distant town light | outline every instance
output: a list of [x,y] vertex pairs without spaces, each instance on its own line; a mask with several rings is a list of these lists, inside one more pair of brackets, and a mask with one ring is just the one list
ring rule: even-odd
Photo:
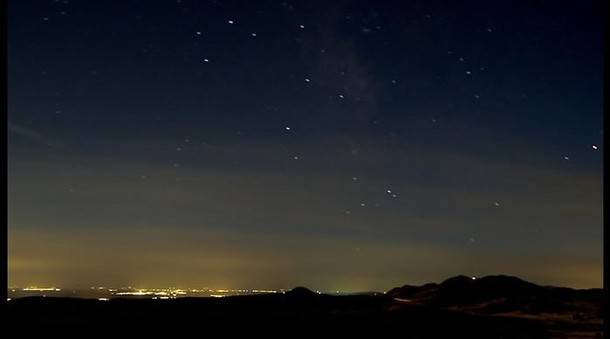
[[27,288],[23,288],[22,291],[61,291],[61,289],[53,287],[25,287]]

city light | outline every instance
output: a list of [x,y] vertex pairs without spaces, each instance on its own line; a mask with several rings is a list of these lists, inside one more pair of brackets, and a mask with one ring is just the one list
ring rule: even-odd
[[61,289],[53,287],[36,287],[32,286],[34,287],[27,287],[22,289],[22,291],[61,291]]
[[[243,295],[272,294],[279,293],[285,293],[284,289],[275,290],[273,289],[246,289],[242,288],[238,289],[220,288],[193,288],[185,289],[172,287],[154,288],[138,288],[130,286],[124,287],[91,286],[81,290],[69,290],[64,292],[100,301],[108,301],[114,297],[147,297],[153,299],[174,299],[182,297],[221,297]],[[50,292],[59,292],[63,289],[56,287],[42,287],[31,285],[27,287],[15,287],[9,289],[9,294],[13,299],[24,296],[46,296]],[[47,296],[57,296],[57,294],[50,294]]]

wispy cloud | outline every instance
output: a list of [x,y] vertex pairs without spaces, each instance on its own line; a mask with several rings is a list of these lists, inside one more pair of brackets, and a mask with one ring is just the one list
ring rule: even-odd
[[30,128],[15,124],[9,121],[8,124],[8,129],[10,133],[16,136],[24,138],[42,144],[49,146],[61,146],[62,144],[61,142],[53,139],[41,133]]

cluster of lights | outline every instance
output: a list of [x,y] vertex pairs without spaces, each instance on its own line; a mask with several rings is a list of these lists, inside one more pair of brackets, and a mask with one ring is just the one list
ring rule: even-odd
[[44,291],[61,291],[61,289],[53,287],[37,287],[33,286],[31,287],[27,287],[22,289],[22,291],[39,291],[37,292]]
[[150,289],[152,290],[144,289],[139,289],[135,291],[119,292],[112,293],[121,296],[143,296],[147,295],[164,296],[171,296],[173,297],[179,295],[186,295],[187,291],[179,289]]
[[273,290],[252,290],[252,293],[277,293],[277,291]]
[[189,293],[208,293],[212,297],[220,297],[235,294],[242,294],[246,293],[259,294],[266,294],[282,292],[283,291],[272,290],[252,289],[254,290],[244,289],[190,289],[186,290],[178,289],[136,289],[133,291],[126,291],[116,292],[116,289],[108,289],[108,291],[113,291],[112,295],[121,296],[153,296],[153,299],[173,299],[179,296],[183,296]]
[[[101,286],[95,286],[88,288],[98,293],[102,292],[110,296],[99,295],[95,298],[100,302],[109,301],[113,296],[117,297],[126,296],[149,297],[152,299],[173,299],[191,294],[203,294],[212,297],[223,297],[232,295],[255,294],[261,294],[284,293],[284,290],[258,289],[213,289],[209,288],[197,289],[158,288],[137,288],[130,286],[126,287],[112,288]],[[31,292],[58,292],[62,289],[54,287],[44,287],[30,286],[23,288],[10,288],[12,292],[20,291]]]

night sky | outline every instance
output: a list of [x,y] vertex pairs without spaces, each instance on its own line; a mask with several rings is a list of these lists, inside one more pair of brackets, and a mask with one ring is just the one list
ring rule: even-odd
[[285,288],[301,285],[325,291],[386,290],[396,286],[442,280],[453,275],[513,274],[536,283],[585,288],[602,286],[602,104],[603,24],[602,1],[201,1],[192,0],[42,1],[12,0],[8,2],[8,178],[9,286],[42,285],[77,287],[91,286]]

